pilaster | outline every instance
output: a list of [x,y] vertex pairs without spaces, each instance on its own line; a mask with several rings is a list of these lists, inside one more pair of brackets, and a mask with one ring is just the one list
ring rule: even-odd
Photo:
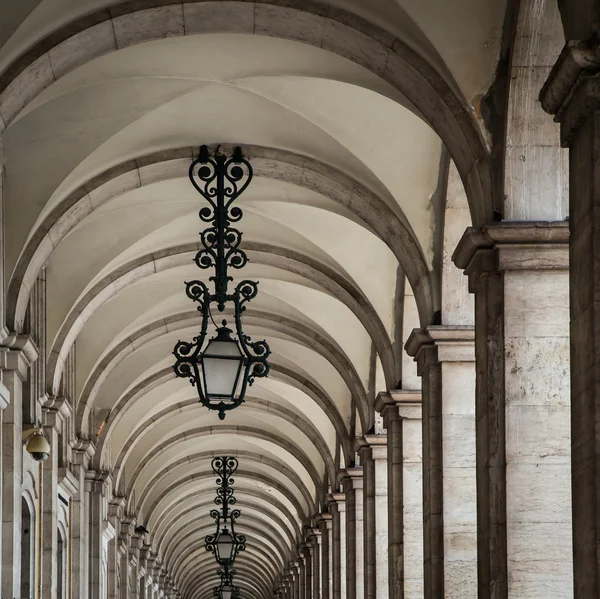
[[109,473],[105,471],[96,471],[90,470],[86,473],[85,484],[89,519],[88,523],[89,539],[89,568],[88,595],[89,599],[102,599],[102,585],[103,571],[102,558],[104,543],[105,501],[107,492]]
[[354,467],[346,469],[346,474],[343,479],[343,489],[346,497],[347,527],[346,541],[347,553],[347,599],[364,599],[364,532],[363,525],[364,521],[363,506],[363,467]]
[[8,396],[11,402],[2,411],[2,469],[3,473],[2,498],[2,572],[1,580],[3,597],[19,597],[21,593],[21,524],[22,520],[21,505],[22,474],[23,470],[22,412],[24,384],[28,379],[29,369],[37,354],[29,339],[24,336],[17,345],[24,346],[20,349],[13,349],[6,347],[0,347],[0,368],[2,373],[4,405]]
[[322,599],[330,599],[333,597],[332,554],[332,515],[329,513],[323,513],[319,522],[319,526],[321,533],[321,560],[322,582],[321,589]]
[[345,495],[342,493],[333,493],[329,498],[329,510],[332,515],[332,572],[333,586],[332,591],[333,595],[333,599],[346,599],[346,508]]
[[[478,532],[478,596],[483,598],[544,597],[550,576],[554,597],[569,597],[571,585],[570,520],[568,362],[568,231],[566,223],[504,222],[465,232],[453,258],[456,264],[468,274],[470,290],[475,293],[476,399],[476,453]],[[551,546],[545,541],[551,534],[554,540]]]
[[440,591],[446,599],[467,599],[477,597],[477,576],[475,440],[475,378],[474,327],[465,325],[459,326],[439,325],[414,330],[406,344],[407,352],[416,359],[423,381],[424,498],[425,548],[425,586],[435,597]]
[[422,422],[421,391],[413,390],[395,390],[388,393],[380,393],[377,398],[375,409],[382,414],[387,434],[388,462],[388,529],[389,589],[390,597],[401,599],[415,599],[423,597],[423,524],[422,459]]
[[[568,41],[541,92],[540,98],[543,108],[561,124],[561,144],[569,149],[570,174],[569,179],[569,247],[570,261],[569,286],[570,292],[571,402],[572,515],[573,519],[574,589],[576,599],[589,599],[600,596],[600,327],[600,214],[598,207],[600,200],[600,51],[600,43],[596,34],[590,39]],[[598,24],[588,17],[586,29],[593,30]],[[577,10],[574,2],[564,8],[565,12]],[[587,8],[597,10],[595,3],[590,2]],[[582,18],[586,8],[581,6]]]
[[364,527],[363,531],[364,541],[364,577],[365,599],[385,599],[389,596],[387,559],[388,553],[387,455],[387,437],[383,435],[368,434],[356,440],[363,469]]

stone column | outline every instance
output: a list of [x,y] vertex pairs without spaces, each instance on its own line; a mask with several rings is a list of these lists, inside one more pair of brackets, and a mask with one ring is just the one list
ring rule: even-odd
[[0,365],[3,381],[11,401],[3,411],[3,445],[2,530],[2,597],[21,597],[21,524],[22,520],[21,505],[21,496],[23,461],[22,422],[23,387],[28,377],[29,369],[37,354],[30,341],[23,338],[23,349],[9,349],[5,347],[0,347]]
[[70,530],[71,536],[71,587],[73,597],[85,597],[89,587],[88,576],[89,558],[88,541],[88,504],[86,500],[85,481],[85,476],[95,451],[95,446],[90,440],[76,439],[72,445],[72,459],[71,470],[78,482],[78,492],[72,499]]
[[331,562],[333,583],[332,587],[333,599],[346,599],[346,510],[345,495],[342,493],[334,493],[330,497],[329,509],[332,515],[332,564]]
[[[135,581],[130,591],[129,592],[128,599],[141,599],[139,591],[139,579],[144,571],[141,561],[141,554],[143,543],[143,538],[134,532],[135,524],[135,520],[133,520],[130,548],[129,572],[131,573],[131,580]],[[173,595],[177,597],[177,589],[173,584]]]
[[312,529],[311,548],[313,563],[312,561],[313,599],[321,599],[322,595],[322,579],[323,581],[321,566],[321,532],[318,527]]
[[567,37],[578,36],[577,40],[592,35],[588,41],[568,41],[540,95],[542,105],[561,125],[561,146],[569,148],[570,171],[569,188],[570,309],[572,442],[572,469],[574,562],[574,586],[576,599],[589,599],[600,596],[600,387],[600,337],[597,324],[600,320],[600,291],[598,284],[600,269],[600,220],[597,207],[600,196],[599,160],[600,142],[600,64],[597,35],[593,31],[598,22],[584,11],[597,10],[597,3],[563,2],[563,22],[570,18],[570,26],[565,23]]
[[369,434],[358,440],[360,458],[363,466],[364,528],[364,577],[365,599],[387,599],[389,595],[388,580],[388,511],[387,482],[387,436]]
[[300,592],[300,588],[301,580],[300,582],[299,564],[296,562],[294,562],[293,574],[294,578],[294,595],[295,599],[300,599],[301,595]]
[[117,576],[119,568],[119,564],[122,559],[121,522],[123,518],[126,501],[124,497],[115,497],[110,502],[108,508],[108,513],[109,521],[114,529],[115,537],[109,546],[108,556],[107,581],[107,593],[108,599],[119,599],[120,595],[120,590]]
[[476,398],[478,573],[479,598],[572,597],[569,365],[568,231],[566,223],[539,223],[507,222],[488,226],[479,231],[467,230],[455,253],[454,262],[468,273],[471,292],[475,291],[477,372]]
[[88,471],[86,475],[86,484],[87,498],[89,506],[89,524],[88,528],[89,534],[89,599],[103,599],[101,594],[102,588],[102,568],[103,538],[105,514],[104,513],[104,505],[106,490],[106,481],[109,473],[105,472]]
[[432,461],[432,465],[425,464],[426,484],[425,497],[429,497],[430,503],[424,505],[426,536],[431,548],[437,548],[430,561],[425,559],[425,586],[428,587],[428,576],[431,577],[431,589],[443,589],[443,596],[452,599],[468,599],[477,597],[477,527],[475,449],[475,403],[474,330],[472,326],[452,326],[444,325],[416,329],[407,341],[406,347],[409,354],[416,358],[423,381],[423,408],[428,416],[424,420],[424,441],[427,448],[424,457]]
[[380,393],[377,399],[376,408],[384,416],[384,425],[387,431],[388,449],[388,498],[389,520],[390,597],[402,599],[417,599],[423,597],[423,504],[421,392],[416,390],[397,390],[389,393]]
[[52,411],[43,410],[44,423],[43,432],[50,445],[50,457],[42,463],[41,490],[41,546],[42,550],[41,589],[41,596],[50,599],[57,599],[57,564],[58,542],[57,516],[58,490],[58,424],[53,416]]
[[322,599],[332,599],[333,595],[333,589],[332,584],[333,580],[331,567],[332,565],[332,515],[329,513],[322,513],[319,525],[321,533],[321,561],[322,583],[321,587]]
[[312,557],[312,550],[309,540],[305,545],[302,550],[302,556],[304,565],[305,587],[305,599],[313,599],[313,590]]
[[[3,499],[4,477],[3,472],[4,468],[3,435],[3,426],[4,420],[3,413],[10,403],[10,393],[7,387],[5,386],[0,377],[0,513],[3,513]],[[2,568],[0,568],[0,593],[2,590]],[[0,532],[0,557],[2,554],[2,535]]]
[[364,599],[364,542],[363,519],[363,467],[355,467],[346,469],[346,475],[343,480],[344,490],[346,498],[347,526],[346,544],[347,550],[347,599]]

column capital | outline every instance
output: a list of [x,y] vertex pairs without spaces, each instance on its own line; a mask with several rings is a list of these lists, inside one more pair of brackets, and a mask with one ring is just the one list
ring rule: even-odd
[[363,489],[363,467],[353,467],[346,469],[347,478],[350,484],[352,489]]
[[94,493],[103,493],[105,485],[110,482],[110,472],[106,471],[102,471],[88,470],[85,475],[85,487],[86,491]]
[[421,390],[394,390],[387,392],[379,393],[376,399],[375,409],[385,417],[393,410],[397,410],[398,414],[401,419],[412,420],[421,420],[422,416],[422,395]]
[[367,450],[370,450],[370,457],[375,460],[380,460],[378,459],[387,460],[387,435],[375,434],[366,434],[355,439],[355,446],[360,455],[362,460],[364,455]]
[[471,227],[467,228],[457,246],[452,258],[457,267],[464,270],[469,277],[469,290],[475,292],[477,282],[482,274],[514,270],[569,270],[569,256],[568,252],[569,232],[568,222],[564,221],[549,222],[545,221],[516,221],[494,223],[478,228]]
[[321,529],[321,531],[326,530],[331,530],[332,526],[332,514],[327,512],[326,512],[321,514],[321,517],[319,521],[319,526]]
[[555,117],[555,121],[561,123],[561,143],[564,147],[568,147],[577,131],[592,112],[600,107],[600,41],[596,38],[583,41],[568,41],[561,53],[540,93],[540,101],[544,110]]
[[58,396],[49,396],[43,404],[42,407],[42,418],[44,426],[55,428],[60,432],[63,423],[68,417],[72,415],[72,407],[69,401],[66,397]]
[[24,382],[28,380],[28,371],[30,367],[35,360],[34,355],[37,359],[37,350],[26,351],[23,349],[15,349],[2,346],[0,349],[0,369],[7,371],[16,372],[20,380]]
[[446,325],[431,325],[420,329],[414,329],[407,340],[405,347],[407,353],[417,361],[420,372],[425,365],[446,362],[475,362],[475,349],[474,345],[475,335],[474,327],[470,325],[460,325],[456,326]]

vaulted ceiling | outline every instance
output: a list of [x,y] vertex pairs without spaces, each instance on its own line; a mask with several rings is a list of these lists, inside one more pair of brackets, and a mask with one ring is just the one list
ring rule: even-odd
[[[308,2],[130,2],[45,0],[12,3],[0,30],[0,115],[3,125],[4,194],[6,283],[8,324],[17,331],[23,326],[30,291],[45,264],[47,292],[47,389],[57,395],[67,355],[76,352],[76,396],[73,400],[77,433],[97,441],[96,467],[113,470],[115,492],[124,493],[186,598],[206,597],[215,581],[214,565],[203,547],[215,485],[209,461],[218,454],[236,454],[241,464],[236,489],[249,549],[239,557],[239,583],[249,597],[266,598],[292,552],[302,526],[317,511],[342,459],[352,463],[354,433],[374,426],[374,393],[393,388],[402,377],[402,350],[397,329],[405,276],[417,302],[411,326],[429,322],[439,305],[444,199],[439,186],[446,147],[463,179],[474,222],[490,210],[490,182],[485,133],[479,114],[479,101],[493,80],[505,3],[492,0],[400,0]],[[189,164],[203,143],[228,149],[239,143],[255,169],[255,180],[242,198],[244,247],[251,261],[242,277],[260,280],[259,293],[245,316],[245,328],[253,337],[269,339],[273,352],[271,376],[255,383],[245,404],[222,421],[198,405],[195,389],[172,375],[174,342],[197,333],[200,318],[185,295],[184,281],[200,276],[192,260],[198,247],[200,197],[186,178]]]

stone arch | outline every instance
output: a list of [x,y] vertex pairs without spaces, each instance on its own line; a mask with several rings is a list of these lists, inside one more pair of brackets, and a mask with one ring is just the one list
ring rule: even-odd
[[[238,495],[248,496],[266,503],[285,517],[294,530],[297,542],[301,536],[301,531],[296,521],[285,505],[272,495],[256,489],[237,486]],[[165,538],[169,525],[168,514],[178,509],[178,506],[183,504],[189,499],[195,496],[193,491],[185,495],[181,495],[177,504],[173,504],[162,512],[160,516],[157,517],[155,529],[156,537],[160,545],[161,539]]]
[[[295,472],[291,469],[278,461],[254,452],[235,450],[236,456],[242,456],[278,470],[288,478],[293,485],[298,489],[309,506],[314,502],[306,486]],[[220,455],[215,452],[201,452],[191,454],[165,466],[158,470],[152,479],[148,482],[147,487],[149,489],[158,484],[167,471],[172,471],[182,464],[189,465]],[[135,483],[134,474],[131,477],[127,492],[127,496],[131,495],[131,490]],[[141,497],[145,497],[145,490],[141,493]]]
[[[109,415],[97,444],[97,451],[94,458],[96,466],[101,468],[105,443],[109,439],[112,428],[115,424],[119,414],[126,406],[151,389],[174,377],[173,373],[171,368],[166,368],[154,374],[131,389],[113,409]],[[342,445],[345,451],[351,451],[351,446],[344,431],[345,427],[332,401],[320,388],[316,388],[305,379],[301,379],[289,371],[280,372],[281,368],[274,362],[271,376],[276,379],[291,382],[293,386],[303,391],[317,403],[328,415],[337,432],[342,438]],[[330,476],[334,474],[334,465],[329,452],[325,451],[322,456]],[[120,478],[119,466],[120,460],[116,464],[117,475],[115,484],[118,486]],[[324,451],[324,445],[318,441],[316,445]],[[173,411],[173,406],[168,410],[163,411],[163,415]],[[315,438],[312,434],[308,437],[314,442]],[[302,420],[296,420],[296,427],[300,424]],[[311,430],[303,427],[305,434]]]
[[[489,157],[483,138],[465,102],[435,69],[403,40],[349,12],[315,1],[308,4],[299,0],[279,0],[267,3],[256,2],[248,3],[249,18],[240,31],[239,19],[220,18],[218,25],[203,22],[201,13],[195,17],[202,23],[202,32],[260,34],[303,42],[346,57],[380,76],[420,109],[424,118],[443,140],[456,163],[467,190],[474,223],[478,226],[492,219],[492,178]],[[8,68],[0,79],[0,113],[6,127],[33,98],[63,75],[103,54],[115,51],[120,47],[186,33],[185,9],[198,3],[175,3],[171,0],[131,0],[108,9],[101,10],[70,23],[35,45]],[[130,29],[125,23],[132,23],[137,12],[143,12],[157,16],[147,28],[119,43],[114,32]],[[230,14],[239,9],[239,2],[229,4],[230,0],[219,1]],[[257,32],[255,25],[257,15],[263,18],[268,11],[268,17],[263,22],[263,29]],[[174,20],[165,18],[176,11],[177,32],[167,27]],[[308,34],[303,25],[303,14],[313,22]],[[215,2],[201,2],[207,13],[214,9]],[[53,59],[60,62],[60,68],[53,66]]]
[[[334,340],[325,332],[312,329],[306,325],[287,317],[249,308],[244,314],[244,322],[250,324],[259,322],[268,328],[293,335],[297,341],[315,349],[332,364],[346,383],[355,399],[364,430],[369,430],[369,407],[365,389],[354,366]],[[155,339],[158,331],[170,332],[179,328],[186,328],[190,322],[199,322],[198,311],[185,312],[169,316],[168,328],[164,319],[147,325],[131,334],[117,345],[108,349],[89,376],[84,386],[77,404],[77,425],[80,430],[85,424],[89,411],[85,409],[89,402],[92,404],[104,381],[119,362],[143,342],[143,338]]]
[[[286,438],[268,434],[255,427],[240,426],[240,427],[223,426],[214,431],[211,427],[198,427],[184,434],[186,440],[208,435],[231,434],[238,434],[254,438],[267,440],[286,449]],[[287,441],[287,451],[297,459],[307,471],[313,480],[318,484],[319,478],[318,474],[301,448]],[[151,490],[147,490],[136,502],[138,506],[138,513],[148,514],[147,519],[150,518],[156,502],[146,511],[145,506]],[[199,478],[211,478],[213,474],[212,470],[204,470],[195,472],[180,479],[180,483],[195,480]],[[237,478],[241,480],[242,476],[257,480],[262,480],[269,477],[265,475],[238,470]],[[312,515],[302,508],[296,497],[290,493],[286,487],[284,495],[295,497],[291,502],[306,519]],[[308,511],[316,512],[316,502],[309,497],[307,501]],[[269,484],[281,490],[282,486],[274,480],[269,479]],[[173,483],[164,491],[165,495],[180,484]],[[170,440],[166,440],[163,445],[168,444]]]
[[[135,259],[113,271],[90,288],[72,308],[60,328],[49,354],[47,369],[50,395],[59,395],[64,362],[78,334],[91,314],[124,286],[133,281],[179,265],[189,264],[188,258],[199,249],[199,244],[188,244],[167,249]],[[352,311],[370,335],[380,356],[389,388],[393,388],[395,381],[395,363],[391,341],[385,327],[368,299],[356,286],[339,275],[331,268],[297,252],[265,244],[248,242],[244,245],[248,257],[256,263],[271,266],[292,272],[318,285],[329,294],[336,297]]]
[[[187,520],[182,517],[181,519],[182,523],[178,528],[173,527],[173,531],[168,540],[164,536],[161,540],[155,538],[157,545],[160,549],[163,556],[168,556],[170,548],[181,536],[187,534],[189,524]],[[285,553],[293,550],[296,541],[290,534],[287,539],[291,548],[291,549],[282,548],[283,553]],[[199,503],[197,508],[211,507],[211,502],[206,503]],[[182,512],[182,516],[191,514],[192,512],[197,513],[198,510],[189,509],[188,512]],[[246,517],[249,507],[245,502],[243,509],[243,513]],[[251,504],[250,509],[257,511],[260,511],[260,506]],[[287,530],[284,523],[280,523],[284,530]],[[274,514],[269,512],[269,517],[273,518]],[[258,518],[254,520],[258,523]],[[166,557],[165,557],[165,564],[167,559]]]
[[[246,473],[243,475],[237,475],[238,480],[242,481],[246,479],[253,481],[265,483],[278,491],[292,504],[303,521],[307,520],[313,515],[305,510],[295,496],[285,487],[273,479],[265,475],[256,473]],[[157,509],[161,501],[171,492],[189,482],[208,477],[212,474],[212,471],[206,471],[199,473],[193,473],[168,486],[163,493],[162,497],[152,503],[147,511],[147,519],[150,520]]]

